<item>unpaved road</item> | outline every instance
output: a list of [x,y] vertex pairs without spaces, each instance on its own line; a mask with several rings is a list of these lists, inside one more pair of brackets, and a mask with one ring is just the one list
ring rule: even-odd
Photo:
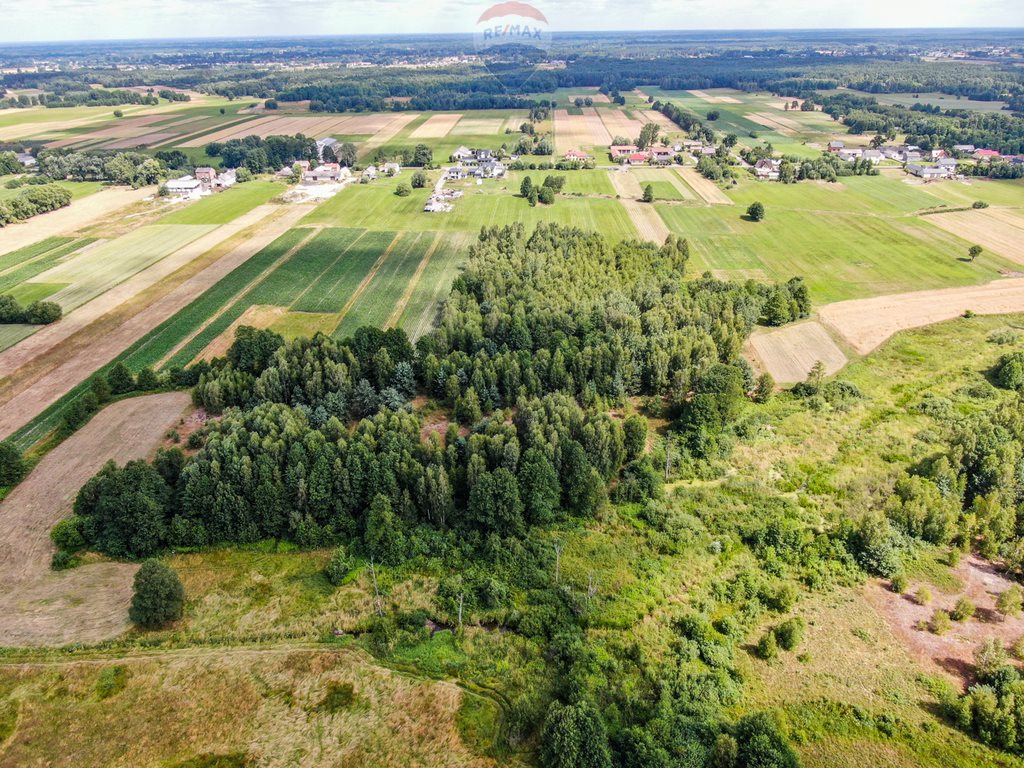
[[1024,312],[1024,278],[1012,278],[995,281],[983,285],[915,292],[839,302],[821,307],[818,314],[821,321],[834,330],[860,354],[869,353],[899,331],[920,327],[956,318],[968,310],[985,315]]
[[[117,356],[155,327],[176,313],[295,224],[313,208],[308,205],[296,205],[228,253],[147,306],[139,307],[137,312],[118,325],[100,334],[92,334],[89,326],[32,362],[33,367],[42,360],[48,364],[43,373],[21,388],[0,407],[0,438],[8,436],[27,423],[69,391]],[[12,386],[5,382],[3,389]]]
[[189,393],[175,392],[129,399],[112,404],[94,417],[86,426],[45,456],[32,472],[0,505],[0,623],[0,646],[62,645],[71,642],[94,642],[114,636],[125,629],[135,565],[119,563],[96,563],[57,573],[50,570],[50,560],[54,550],[48,534],[55,523],[69,514],[79,488],[110,459],[120,464],[150,455],[160,444],[167,429],[176,424],[190,406]]

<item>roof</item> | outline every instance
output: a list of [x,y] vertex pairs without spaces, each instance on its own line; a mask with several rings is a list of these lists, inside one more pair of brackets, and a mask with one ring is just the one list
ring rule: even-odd
[[628,155],[628,159],[631,161],[646,161],[648,158],[648,154],[643,152],[635,152]]
[[837,148],[841,148],[845,146],[844,142],[840,141],[830,141],[828,146],[831,147]]
[[975,151],[975,156],[988,157],[999,157],[1000,155],[999,151],[988,149],[979,149]]

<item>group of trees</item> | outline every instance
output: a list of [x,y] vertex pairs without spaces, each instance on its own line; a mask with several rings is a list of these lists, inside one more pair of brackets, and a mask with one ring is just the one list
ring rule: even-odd
[[67,189],[56,184],[27,185],[15,196],[0,200],[0,228],[19,221],[69,205],[72,198],[71,192]]
[[40,325],[55,322],[62,318],[62,308],[56,302],[40,301],[34,301],[23,308],[14,296],[6,294],[0,296],[0,324],[29,324]]
[[[399,147],[391,146],[379,148],[371,158],[371,163],[382,164],[386,162],[397,162],[403,166],[430,168],[433,164],[433,156],[432,149],[427,144],[418,144],[414,147]],[[343,163],[343,165],[354,165],[354,158],[352,163]]]
[[45,150],[38,155],[38,172],[54,179],[81,181],[105,181],[138,187],[156,183],[167,176],[166,167],[160,160],[141,153],[93,151]]
[[562,191],[566,180],[564,176],[557,176],[547,175],[541,185],[535,185],[531,177],[527,176],[523,179],[520,189],[520,196],[528,201],[531,206],[536,206],[538,202],[547,205],[553,204],[557,195]]
[[[205,147],[205,154],[210,157],[220,157],[224,166],[230,168],[245,168],[254,173],[262,173],[275,171],[299,161],[305,161],[315,165],[320,161],[316,141],[301,134],[293,136],[283,136],[275,135],[264,138],[253,135],[238,139],[232,139],[224,143],[212,142]],[[351,162],[342,164],[354,165],[355,150],[352,146],[351,158],[344,144],[338,150],[337,162],[342,162],[342,156]]]

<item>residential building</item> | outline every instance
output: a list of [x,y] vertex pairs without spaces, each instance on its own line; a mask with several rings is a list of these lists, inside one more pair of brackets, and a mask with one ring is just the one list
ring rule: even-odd
[[845,147],[845,143],[841,141],[835,140],[829,142],[828,147],[828,151],[833,153],[837,153]]
[[395,176],[399,175],[401,171],[401,167],[398,163],[392,162],[388,162],[383,165],[383,173],[387,176]]
[[303,180],[307,182],[338,181],[343,179],[350,178],[352,174],[350,169],[346,167],[342,167],[337,163],[325,163],[307,172],[303,176]]
[[908,173],[926,180],[947,178],[953,174],[950,168],[936,165],[928,165],[921,163],[908,163],[906,169]]
[[25,152],[20,153],[16,153],[16,157],[19,163],[26,168],[34,166],[37,164],[36,158],[32,154]]
[[1002,157],[998,151],[989,149],[977,149],[973,154],[974,159],[979,160],[990,160]]
[[164,186],[168,193],[172,196],[184,199],[197,198],[202,194],[202,183],[197,179],[190,175],[186,175],[177,179],[167,181]]
[[338,147],[338,143],[336,139],[329,137],[318,139],[316,143],[319,161],[323,162],[324,158],[324,150],[330,148],[332,152],[336,152]]
[[612,160],[617,160],[627,155],[635,153],[639,151],[638,147],[634,145],[612,145],[610,148],[610,153]]
[[563,160],[568,161],[584,161],[590,158],[589,156],[583,152],[575,149],[569,149],[563,156]]
[[770,158],[764,158],[757,161],[754,167],[757,178],[761,179],[778,180],[780,176],[781,160]]
[[650,149],[651,160],[654,162],[663,164],[672,162],[675,154],[671,148],[662,146],[657,146]]
[[473,158],[474,154],[472,150],[464,146],[461,146],[451,154],[451,160],[454,162],[461,162]]

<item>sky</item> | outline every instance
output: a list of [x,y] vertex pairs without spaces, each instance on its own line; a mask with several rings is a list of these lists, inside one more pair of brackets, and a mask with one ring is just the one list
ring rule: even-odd
[[[0,39],[7,42],[174,37],[257,36],[451,32],[472,32],[477,18],[495,0],[228,0],[8,0],[0,18]],[[962,0],[956,3],[937,0],[676,0],[535,0],[532,4],[546,15],[553,31],[652,29],[748,29],[906,27],[1024,27],[1024,0]]]

